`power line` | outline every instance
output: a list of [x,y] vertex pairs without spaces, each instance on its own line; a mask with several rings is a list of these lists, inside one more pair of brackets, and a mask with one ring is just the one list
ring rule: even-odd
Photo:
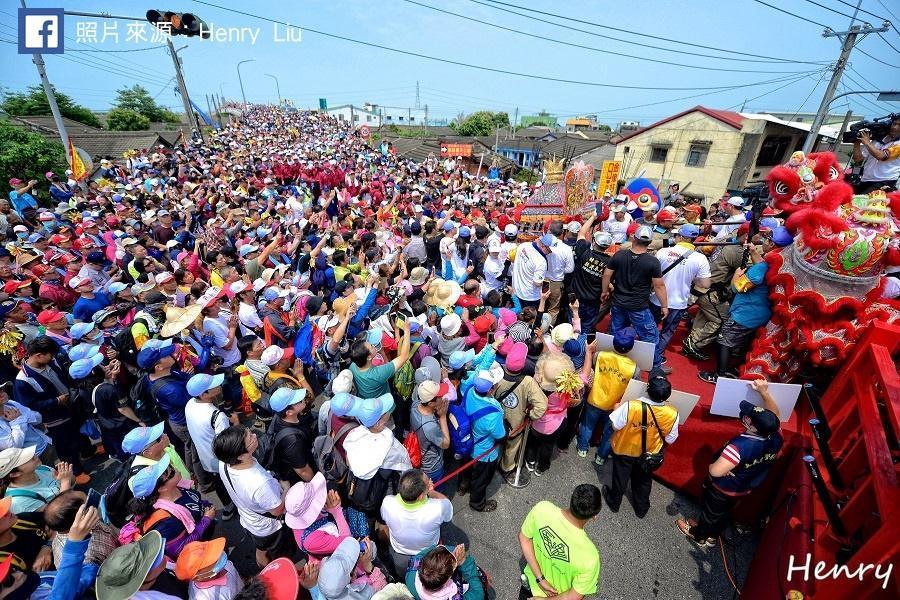
[[860,12],[867,14],[883,21],[888,21],[890,20],[876,14],[866,10],[860,7],[858,9],[855,5],[850,3],[844,0],[835,0],[839,3],[857,10]]
[[[733,69],[687,64],[640,56],[569,42],[508,27],[485,21],[411,0],[401,0],[407,3],[498,29],[541,40],[600,53],[656,63],[695,69],[732,72],[797,74],[797,71],[790,72],[782,71],[756,70]],[[633,43],[626,40],[621,40],[607,36],[601,36],[597,36],[629,43]],[[657,49],[666,50],[664,47],[649,46]],[[636,45],[647,46],[643,44],[634,44]]]
[[824,71],[819,79],[815,83],[813,87],[795,112],[787,122],[789,123],[793,121],[798,115],[802,110],[820,84],[824,80],[825,74]]
[[69,52],[101,53],[123,53],[138,52],[166,48],[166,45],[160,45],[156,46],[121,50],[105,49],[71,49],[67,51]]
[[[497,10],[502,10],[493,5],[504,6],[565,20],[589,25],[603,29],[634,35],[644,38],[659,40],[668,43],[675,43],[708,50],[751,57],[764,60],[751,60],[723,57],[692,53],[657,47],[617,38],[607,38],[627,43],[673,52],[677,52],[718,59],[751,62],[776,62],[810,64],[824,64],[820,61],[806,61],[768,56],[750,53],[729,49],[720,48],[653,35],[610,26],[599,23],[584,20],[516,5],[495,0],[486,0],[492,4],[486,4],[476,0],[468,1]],[[506,10],[507,12],[542,22],[601,37],[608,37],[574,28],[512,11]]]
[[900,69],[900,65],[895,65],[882,60],[876,57],[861,48],[857,47],[854,48],[864,55],[874,60],[879,63],[880,63],[889,67]]
[[[853,16],[837,10],[828,6],[815,1],[816,0],[804,0],[807,2],[831,12],[850,19],[853,20],[859,20],[858,17]],[[859,12],[864,12],[863,10]],[[852,8],[856,8],[855,6]]]
[[892,44],[888,40],[881,32],[878,32],[877,34],[879,38],[883,41],[892,49],[896,52],[900,53],[900,49],[899,49]]
[[811,23],[827,29],[833,29],[829,26],[824,24],[791,12],[763,1],[764,0],[751,0],[757,3],[765,6],[777,11],[788,15],[796,18],[805,22]]
[[725,90],[746,87],[752,87],[785,80],[785,78],[776,78],[771,80],[734,86],[672,87],[633,86],[598,82],[587,82],[549,76],[529,74],[442,58],[356,39],[345,36],[296,25],[283,21],[235,9],[225,7],[201,0],[195,0],[197,3],[292,28],[299,29],[306,33],[310,33],[401,54],[438,62],[474,69],[518,77],[593,87],[653,91]]

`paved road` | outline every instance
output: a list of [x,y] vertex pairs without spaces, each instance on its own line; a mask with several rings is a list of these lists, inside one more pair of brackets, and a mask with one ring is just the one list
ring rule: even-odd
[[[720,600],[732,598],[734,591],[726,576],[719,548],[700,550],[685,540],[673,525],[679,515],[696,516],[698,507],[691,500],[655,482],[650,511],[643,520],[636,518],[627,497],[618,513],[614,514],[605,508],[586,529],[600,550],[602,565],[598,598],[607,599]],[[573,450],[555,458],[550,470],[541,477],[532,477],[530,485],[523,489],[513,489],[496,476],[489,493],[499,502],[497,511],[485,514],[470,511],[466,497],[453,498],[456,515],[453,524],[444,529],[444,541],[455,543],[465,541],[476,560],[493,578],[496,600],[514,599],[518,597],[520,553],[517,536],[521,523],[530,508],[540,500],[549,500],[560,506],[566,506],[573,487],[581,483],[610,482],[611,464],[596,468],[589,458],[579,458]],[[253,574],[255,566],[252,543],[236,519],[217,524],[217,534],[227,536],[230,556],[243,575]],[[756,546],[756,539],[752,536],[742,538],[729,531],[728,537],[735,536],[737,547],[726,544],[726,553],[733,576],[742,583]],[[109,461],[100,468],[95,485],[101,489],[116,463]]]

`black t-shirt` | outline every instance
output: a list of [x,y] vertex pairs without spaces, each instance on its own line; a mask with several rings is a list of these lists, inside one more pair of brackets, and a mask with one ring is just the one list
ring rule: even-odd
[[150,588],[150,590],[179,598],[188,598],[188,583],[180,580],[173,573],[167,569],[159,575]]
[[578,240],[574,247],[575,267],[571,282],[571,288],[580,302],[597,302],[602,292],[602,280],[605,269],[611,258],[608,254],[593,249],[587,240]]
[[301,469],[307,466],[314,468],[314,461],[312,455],[312,442],[314,438],[310,415],[305,415],[296,423],[289,423],[277,415],[272,430],[275,436],[284,428],[295,430],[295,434],[287,436],[278,443],[274,451],[275,458],[273,468],[278,478],[293,484],[301,481],[294,469]]
[[122,390],[118,385],[107,382],[102,382],[93,393],[93,398],[94,404],[97,410],[98,420],[101,427],[109,430],[124,428],[130,420],[121,414],[118,409],[129,406],[128,392]]
[[613,305],[629,311],[639,311],[648,308],[650,295],[652,290],[652,279],[661,277],[661,268],[658,259],[648,252],[637,254],[628,249],[618,251],[609,261],[608,268],[613,271],[614,290],[613,299]]
[[428,263],[431,266],[440,265],[440,242],[443,236],[439,235],[434,236],[429,238],[425,238],[424,242]]

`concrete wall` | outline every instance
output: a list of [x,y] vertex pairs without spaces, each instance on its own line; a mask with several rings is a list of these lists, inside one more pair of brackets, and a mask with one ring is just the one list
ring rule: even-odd
[[[360,126],[364,124],[370,127],[378,127],[380,124],[378,115],[365,112],[361,108],[354,107],[352,111],[352,120],[356,126]],[[331,108],[326,111],[327,114],[340,120],[346,122],[351,121],[351,109],[348,105],[343,107]]]
[[[704,194],[709,198],[718,199],[728,187],[735,161],[742,146],[742,132],[718,120],[699,112],[693,112],[617,143],[614,159],[623,161],[623,178],[627,181],[634,178],[643,168],[645,177],[663,180],[663,187],[674,181],[680,182],[683,188],[689,181],[691,194]],[[702,146],[697,142],[708,142],[709,153],[703,166],[687,166],[687,159],[692,144]],[[653,144],[668,148],[664,162],[651,162]],[[625,151],[626,146],[629,150],[627,157]]]

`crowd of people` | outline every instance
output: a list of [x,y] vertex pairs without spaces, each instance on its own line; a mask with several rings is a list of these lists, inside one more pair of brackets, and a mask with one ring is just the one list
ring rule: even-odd
[[[634,514],[642,519],[650,508],[651,475],[678,436],[678,413],[671,404],[666,349],[678,325],[690,321],[683,352],[696,360],[716,356],[717,369],[699,375],[706,382],[730,376],[754,332],[770,318],[763,255],[791,243],[791,236],[770,208],[752,233],[744,200],[732,196],[708,210],[671,189],[666,205],[636,212],[628,197],[605,194],[583,219],[553,220],[534,240],[522,240],[512,210],[535,190],[528,185],[470,174],[462,161],[432,157],[418,164],[364,138],[352,126],[317,113],[245,105],[240,117],[205,141],[129,153],[120,160],[104,160],[94,177],[77,183],[67,174],[46,173],[47,182],[10,180],[9,201],[0,200],[5,242],[0,249],[0,407],[0,581],[3,597],[193,599],[483,598],[495,582],[463,545],[444,545],[440,527],[455,517],[450,491],[481,514],[499,509],[489,485],[497,475],[512,481],[522,467],[538,478],[552,471],[555,457],[572,449],[582,458],[596,445],[595,464],[612,463],[610,485],[580,484],[565,507],[540,501],[523,518],[519,539],[525,561],[521,597],[583,598],[598,591],[601,556],[583,527],[605,507],[617,512],[629,486]],[[766,407],[741,406],[741,431],[710,464],[699,518],[677,521],[677,529],[699,547],[711,547],[728,522],[732,503],[762,483],[781,446],[778,414],[764,381],[755,381]],[[219,525],[233,518],[252,540],[257,566],[245,580],[231,562]],[[656,345],[652,371],[642,374],[631,353],[638,341]],[[94,454],[111,457],[113,482],[97,490]],[[630,379],[647,380],[647,391],[636,400],[621,401]],[[700,236],[722,243],[709,252],[696,243]],[[602,324],[612,344],[596,334]]]

